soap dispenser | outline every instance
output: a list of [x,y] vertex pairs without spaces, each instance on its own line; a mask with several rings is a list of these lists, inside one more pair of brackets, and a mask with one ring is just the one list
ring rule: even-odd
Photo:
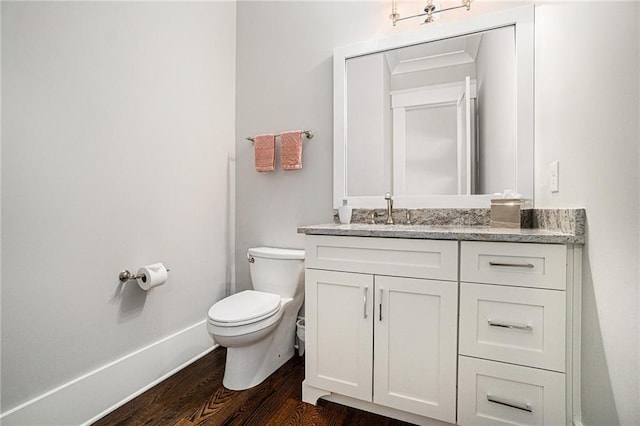
[[349,224],[351,220],[352,211],[352,207],[348,205],[348,201],[345,197],[342,202],[342,206],[338,207],[338,212],[340,223],[345,224]]

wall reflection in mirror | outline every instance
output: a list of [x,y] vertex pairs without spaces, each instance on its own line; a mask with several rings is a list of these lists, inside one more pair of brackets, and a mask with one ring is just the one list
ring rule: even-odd
[[515,86],[515,33],[513,25],[502,28],[350,58],[346,62],[346,145],[347,197],[377,196],[386,192],[411,196],[489,194],[516,187]]

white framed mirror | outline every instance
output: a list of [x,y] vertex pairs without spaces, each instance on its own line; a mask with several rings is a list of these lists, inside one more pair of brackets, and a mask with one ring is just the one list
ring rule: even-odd
[[341,205],[344,198],[355,208],[378,208],[384,206],[384,193],[392,192],[396,208],[489,207],[492,194],[510,188],[533,202],[534,162],[534,6],[524,6],[486,14],[455,22],[397,34],[381,39],[334,49],[334,209]]

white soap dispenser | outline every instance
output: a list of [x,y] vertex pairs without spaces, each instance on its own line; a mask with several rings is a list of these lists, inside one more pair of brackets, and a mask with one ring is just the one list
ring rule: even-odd
[[338,213],[340,221],[340,223],[345,224],[349,224],[351,220],[352,211],[352,207],[348,205],[348,201],[345,197],[345,199],[343,199],[343,204],[338,209]]

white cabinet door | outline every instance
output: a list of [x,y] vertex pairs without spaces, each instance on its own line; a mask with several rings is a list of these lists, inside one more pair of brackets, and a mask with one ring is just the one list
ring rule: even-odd
[[306,361],[306,382],[312,386],[370,402],[372,397],[373,297],[373,275],[306,269],[305,303]]
[[437,419],[455,423],[456,403],[457,310],[457,283],[440,281],[382,276],[375,276],[376,298],[375,314],[374,383],[374,403]]

